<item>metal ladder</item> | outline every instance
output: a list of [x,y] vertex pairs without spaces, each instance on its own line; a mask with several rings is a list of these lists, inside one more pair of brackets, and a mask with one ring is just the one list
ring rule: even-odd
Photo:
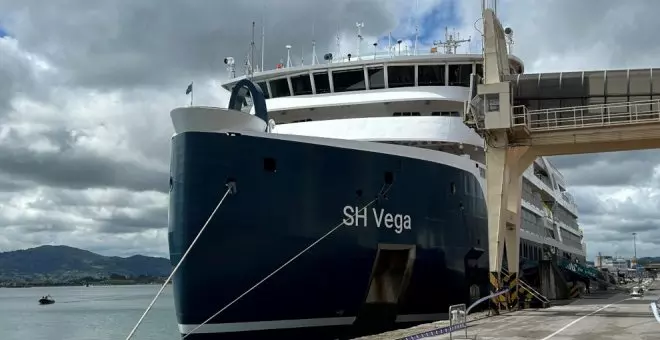
[[[518,282],[520,286],[543,304],[543,308],[548,308],[546,307],[550,306],[550,301],[544,296],[524,281],[519,277],[518,278]],[[503,267],[502,267],[501,271],[506,275],[510,275],[507,269]]]

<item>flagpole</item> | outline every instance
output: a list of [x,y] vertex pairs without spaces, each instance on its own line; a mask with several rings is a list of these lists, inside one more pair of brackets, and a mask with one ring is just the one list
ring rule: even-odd
[[190,106],[193,106],[194,90],[193,82],[191,82],[191,93],[190,93],[191,95]]

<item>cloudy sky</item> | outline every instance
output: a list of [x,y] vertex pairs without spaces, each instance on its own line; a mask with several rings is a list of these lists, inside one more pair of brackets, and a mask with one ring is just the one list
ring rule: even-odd
[[[454,27],[465,37],[479,35],[473,28],[480,6],[480,0],[419,0],[418,11],[412,0],[199,0],[191,1],[177,0],[0,0],[0,252],[45,244],[65,244],[111,255],[149,254],[167,255],[166,239],[169,142],[172,132],[168,111],[177,106],[186,105],[185,87],[194,80],[196,104],[224,106],[228,95],[217,85],[226,75],[222,57],[233,56],[240,61],[249,49],[251,22],[256,20],[258,33],[265,13],[267,67],[272,68],[286,53],[284,46],[291,43],[295,64],[303,55],[308,62],[312,39],[316,40],[320,55],[334,49],[337,26],[341,30],[342,50],[354,49],[355,21],[365,21],[363,33],[369,41],[382,40],[391,32],[395,38],[413,40],[415,23],[420,23],[421,45],[428,45],[435,39],[443,39],[444,26]],[[660,45],[652,44],[660,24],[654,16],[660,9],[660,2],[652,0],[617,1],[611,0],[500,0],[499,13],[505,24],[514,28],[514,52],[525,61],[528,72],[561,71],[607,68],[659,67]],[[600,251],[630,256],[632,252],[631,232],[639,232],[638,255],[660,255],[660,174],[660,152],[647,151],[558,158],[554,161],[565,174],[578,201],[590,257]],[[478,41],[462,50],[478,52]]]

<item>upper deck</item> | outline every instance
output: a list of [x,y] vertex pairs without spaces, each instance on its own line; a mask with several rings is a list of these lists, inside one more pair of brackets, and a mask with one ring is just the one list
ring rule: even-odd
[[[483,54],[450,54],[434,53],[400,56],[389,53],[383,54],[376,53],[362,57],[318,64],[279,68],[262,72],[257,72],[252,75],[252,80],[260,86],[267,99],[300,96],[358,91],[423,86],[452,86],[469,87],[471,73],[483,74]],[[524,69],[522,60],[510,54],[509,61],[512,75],[523,73]],[[241,76],[230,80],[221,86],[230,91],[235,83],[249,76]]]

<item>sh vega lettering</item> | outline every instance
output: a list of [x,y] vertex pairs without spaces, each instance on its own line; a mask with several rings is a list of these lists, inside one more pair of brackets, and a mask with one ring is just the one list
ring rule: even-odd
[[365,209],[359,210],[359,207],[345,206],[343,209],[344,216],[343,223],[347,226],[362,226],[367,227],[369,218],[367,216],[372,216],[377,228],[393,229],[398,234],[402,233],[405,230],[411,230],[411,219],[410,215],[396,214],[386,213],[384,209],[379,209],[373,208],[369,210]]

